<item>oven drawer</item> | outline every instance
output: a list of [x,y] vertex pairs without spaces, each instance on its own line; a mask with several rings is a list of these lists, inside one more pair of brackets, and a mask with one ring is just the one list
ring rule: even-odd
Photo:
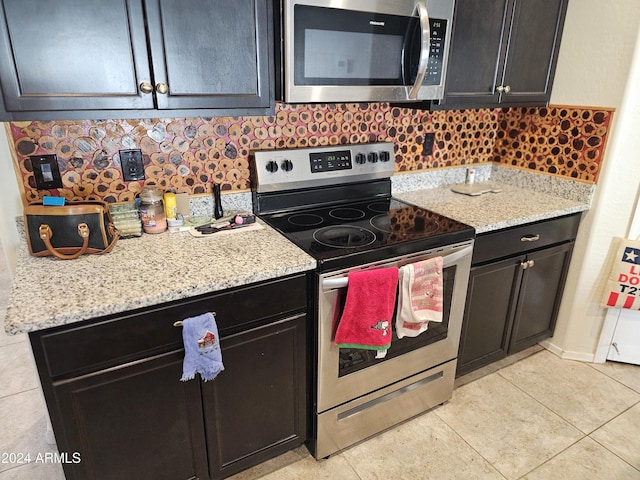
[[552,245],[575,240],[580,220],[582,214],[578,213],[568,216],[560,217],[507,229],[499,230],[485,234],[477,235],[475,242],[472,263],[474,265],[493,260],[523,253]]
[[324,458],[410,418],[420,414],[450,399],[452,395],[457,361],[455,359],[370,394],[359,398],[318,415],[317,422],[317,435],[314,447],[314,454],[317,459]]

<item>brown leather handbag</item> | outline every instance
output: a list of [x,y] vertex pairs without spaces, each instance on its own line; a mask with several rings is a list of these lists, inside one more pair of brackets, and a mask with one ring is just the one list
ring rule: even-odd
[[74,259],[83,254],[99,254],[111,252],[119,237],[119,233],[112,220],[108,204],[102,201],[71,201],[62,206],[46,206],[39,202],[27,205],[24,210],[24,219],[26,238],[30,253],[35,256],[55,256],[61,259]]

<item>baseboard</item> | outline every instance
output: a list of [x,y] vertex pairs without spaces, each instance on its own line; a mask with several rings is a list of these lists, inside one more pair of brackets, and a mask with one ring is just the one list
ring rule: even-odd
[[566,351],[554,344],[548,339],[547,339],[540,342],[539,343],[542,347],[553,353],[563,359],[568,360],[572,360],[590,363],[595,363],[595,355],[583,352],[576,352]]

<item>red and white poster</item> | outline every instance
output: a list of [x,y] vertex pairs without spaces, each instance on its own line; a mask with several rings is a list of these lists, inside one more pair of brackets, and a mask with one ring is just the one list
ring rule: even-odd
[[601,302],[601,306],[613,308],[623,308],[627,309],[640,310],[640,241],[624,239],[619,239],[619,244],[614,258],[612,264],[611,270]]

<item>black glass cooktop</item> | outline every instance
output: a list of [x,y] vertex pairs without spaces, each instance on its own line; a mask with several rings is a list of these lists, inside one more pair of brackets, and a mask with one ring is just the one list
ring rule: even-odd
[[337,266],[350,266],[347,264],[359,264],[378,260],[374,257],[388,258],[392,256],[417,252],[474,238],[474,228],[431,211],[403,202],[392,197],[386,197],[331,206],[317,207],[297,211],[263,214],[261,218],[321,263],[331,262]]

